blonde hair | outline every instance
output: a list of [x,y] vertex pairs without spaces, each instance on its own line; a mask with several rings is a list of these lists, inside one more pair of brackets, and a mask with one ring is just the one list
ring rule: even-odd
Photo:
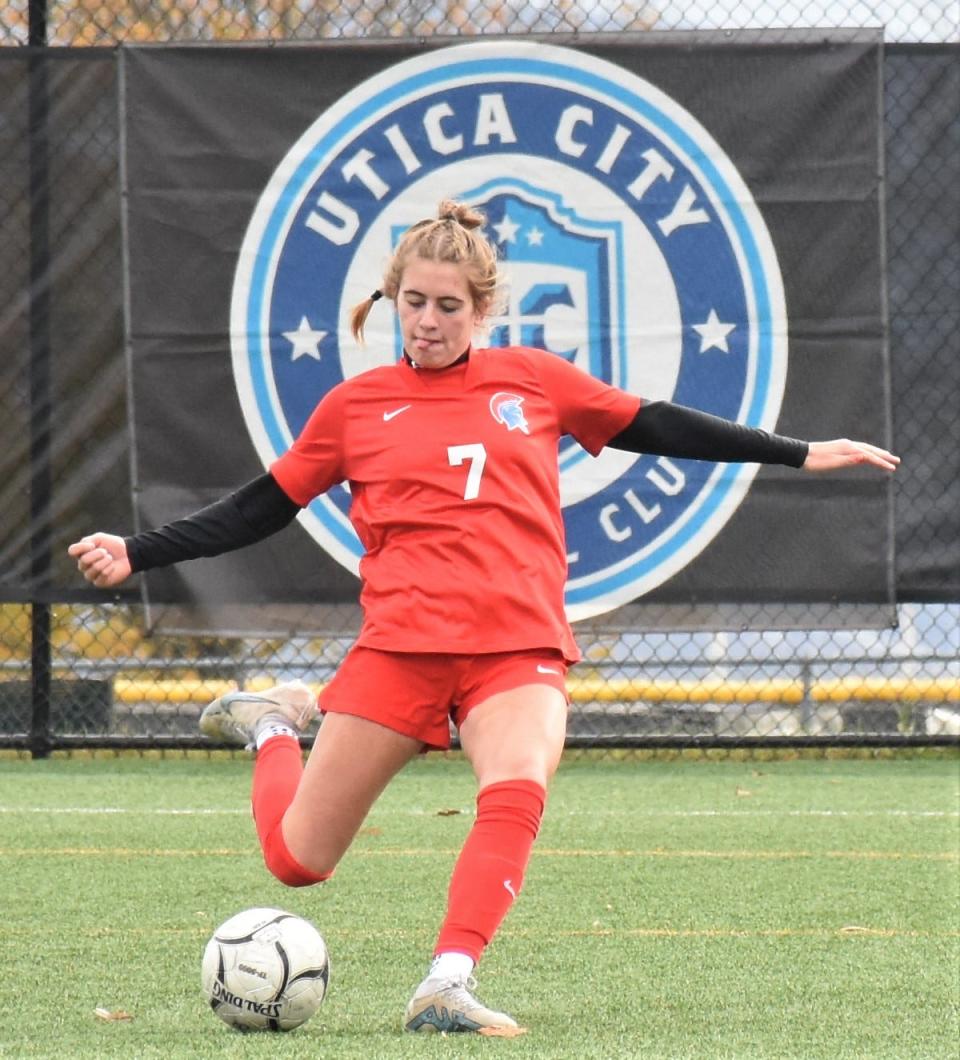
[[396,301],[403,272],[411,258],[463,265],[474,310],[479,317],[485,316],[493,306],[500,280],[496,249],[481,232],[486,220],[484,213],[451,199],[444,199],[439,204],[436,218],[422,220],[409,228],[401,238],[384,273],[382,287],[351,310],[351,329],[356,339],[362,342],[365,322],[375,301],[384,296]]

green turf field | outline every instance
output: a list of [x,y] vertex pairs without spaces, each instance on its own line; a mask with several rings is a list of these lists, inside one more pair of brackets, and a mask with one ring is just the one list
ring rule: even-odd
[[[247,807],[250,761],[242,757],[0,759],[0,868],[5,919],[0,980],[0,1056],[75,1058],[362,1058],[491,1056],[516,1058],[949,1058],[957,1060],[960,1021],[960,759],[947,755],[930,758],[754,760],[570,760],[557,777],[524,891],[479,971],[479,997],[512,1013],[529,1032],[513,1040],[413,1037],[399,1031],[403,1007],[427,965],[452,861],[472,820],[473,787],[467,765],[453,757],[418,761],[390,787],[330,885],[305,891],[285,889],[263,869]],[[277,905],[312,919],[327,938],[334,964],[330,994],[316,1017],[289,1035],[238,1035],[207,1010],[199,991],[200,954],[212,929],[227,916],[252,905]],[[131,1018],[103,1021],[97,1008]]]

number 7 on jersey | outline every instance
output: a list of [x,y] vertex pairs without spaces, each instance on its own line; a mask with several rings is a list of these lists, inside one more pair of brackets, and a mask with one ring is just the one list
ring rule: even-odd
[[463,445],[449,446],[447,450],[450,466],[461,466],[466,460],[469,465],[464,493],[464,500],[476,499],[479,494],[480,484],[486,459],[486,452],[482,443],[472,443]]

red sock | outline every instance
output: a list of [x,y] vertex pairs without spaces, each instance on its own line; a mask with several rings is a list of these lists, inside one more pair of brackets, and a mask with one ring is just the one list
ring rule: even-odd
[[317,874],[304,867],[290,853],[282,835],[282,819],[294,797],[303,772],[302,752],[298,741],[291,736],[279,735],[266,740],[257,753],[254,767],[252,791],[252,803],[254,819],[266,866],[282,883],[292,887],[306,886],[326,880],[331,874]]
[[481,790],[477,797],[477,816],[455,866],[449,887],[447,912],[435,948],[435,954],[450,951],[466,953],[477,963],[520,891],[534,841],[537,835],[544,808],[546,793],[542,786],[533,781],[520,779],[492,784]]

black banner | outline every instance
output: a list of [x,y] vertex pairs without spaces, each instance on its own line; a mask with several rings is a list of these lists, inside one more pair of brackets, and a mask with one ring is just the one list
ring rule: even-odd
[[[593,41],[575,49],[506,42],[434,50],[416,46],[126,50],[124,58],[130,319],[139,521],[149,527],[194,509],[258,473],[288,442],[323,391],[361,365],[397,355],[389,325],[370,338],[377,351],[356,351],[344,335],[344,310],[377,285],[392,231],[431,213],[439,197],[474,192],[521,290],[511,318],[494,322],[493,341],[540,343],[647,397],[669,398],[796,436],[889,439],[880,183],[880,51],[877,39],[823,45],[671,41],[651,46]],[[743,469],[645,458],[632,466],[594,466],[561,449],[571,563],[570,613],[595,618],[638,597],[659,605],[773,603],[877,605],[886,619],[892,593],[892,528],[889,483],[871,473],[811,478],[783,468]],[[246,552],[149,576],[154,601],[215,604],[348,602],[357,594],[345,496],[306,513],[303,525]],[[535,269],[566,304],[523,313]],[[619,267],[620,305],[593,280],[612,260]],[[522,240],[533,232],[551,248],[539,258]],[[567,254],[569,281],[545,258]]]
[[65,554],[67,542],[101,524],[128,530],[132,521],[126,374],[123,353],[123,279],[120,228],[116,57],[113,49],[0,49],[0,327],[0,600],[54,602],[96,595],[77,576],[76,566]]

